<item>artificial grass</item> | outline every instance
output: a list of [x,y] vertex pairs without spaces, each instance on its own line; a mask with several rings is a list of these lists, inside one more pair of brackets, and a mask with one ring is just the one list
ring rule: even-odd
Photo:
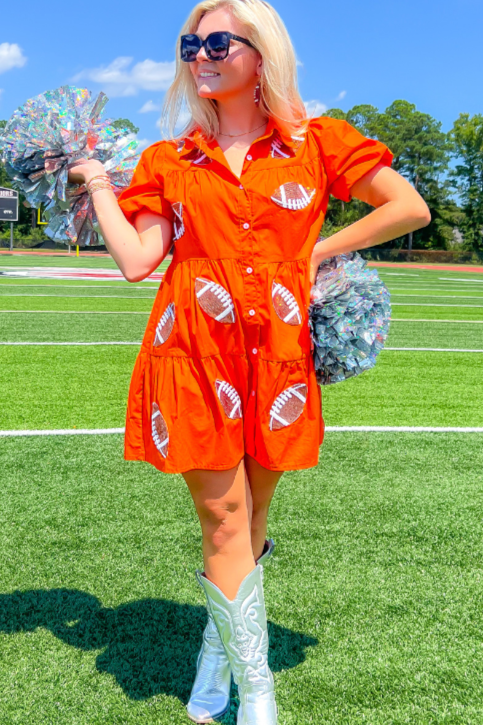
[[[119,427],[123,425],[129,383],[138,347],[0,347],[0,430],[20,429],[89,428]],[[483,387],[481,383],[481,362],[479,354],[402,352],[382,351],[375,368],[355,378],[333,386],[325,386],[322,391],[324,417],[327,425],[372,425],[483,426]]]
[[84,314],[66,315],[62,314],[46,315],[0,314],[0,341],[22,342],[91,342],[114,341],[134,342],[141,341],[145,332],[148,315],[94,315]]
[[25,295],[14,297],[15,296],[0,295],[0,315],[3,310],[30,311],[70,311],[74,312],[91,311],[110,311],[127,312],[132,311],[150,313],[153,305],[154,297],[148,297],[143,295],[141,299],[135,299],[121,291],[117,297],[107,294],[101,298],[79,296],[75,298],[67,296],[29,296]]
[[[91,256],[83,256],[82,254],[78,257],[73,254],[64,256],[52,254],[41,254],[37,255],[21,254],[10,254],[2,253],[0,256],[0,277],[2,268],[9,269],[17,267],[21,268],[28,267],[57,267],[107,269],[118,269],[117,265],[110,256],[95,257]],[[168,267],[171,258],[163,261],[157,270],[162,270]]]
[[393,320],[390,325],[389,335],[385,344],[389,347],[420,347],[464,349],[483,349],[483,324],[460,324],[456,322],[449,323],[431,322],[426,323],[412,322],[401,322]]
[[[477,725],[483,720],[483,697],[481,576],[483,559],[481,510],[483,454],[479,435],[328,434],[324,443],[318,468],[284,474],[276,492],[269,517],[269,533],[276,539],[276,552],[265,572],[265,587],[280,724],[374,725],[431,724]],[[199,524],[182,477],[161,474],[148,465],[122,461],[122,436],[0,440],[3,494],[0,500],[0,542],[3,564],[0,570],[0,716],[2,724],[72,724],[189,723],[184,710],[194,675],[195,661],[205,620],[203,596],[195,581],[194,569],[201,564]],[[232,711],[222,722],[235,725],[234,700]]]

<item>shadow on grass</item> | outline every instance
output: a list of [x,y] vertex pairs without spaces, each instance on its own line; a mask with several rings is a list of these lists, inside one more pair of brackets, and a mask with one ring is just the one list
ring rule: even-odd
[[[186,704],[195,674],[195,662],[201,643],[202,632],[206,623],[206,610],[202,607],[158,599],[146,599],[129,603],[113,609],[103,607],[96,597],[77,589],[32,590],[0,595],[0,633],[28,632],[43,626],[67,644],[85,651],[102,650],[95,661],[98,671],[112,675],[127,695],[134,700],[143,700],[159,693],[177,697]],[[305,648],[316,645],[318,640],[269,623],[270,650],[269,664],[274,672],[294,667],[305,659]]]

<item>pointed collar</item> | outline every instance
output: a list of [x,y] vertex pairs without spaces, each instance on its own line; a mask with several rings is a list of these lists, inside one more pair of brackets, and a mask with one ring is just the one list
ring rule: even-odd
[[[217,140],[214,138],[207,140],[200,128],[196,129],[187,137],[183,141],[183,146],[179,145],[180,151],[180,156],[183,157],[187,155],[196,147],[212,155],[219,146]],[[272,137],[277,132],[284,144],[291,148],[296,149],[303,137],[291,136],[275,118],[271,116],[268,121],[266,129],[263,135],[256,139],[253,143],[255,144]]]

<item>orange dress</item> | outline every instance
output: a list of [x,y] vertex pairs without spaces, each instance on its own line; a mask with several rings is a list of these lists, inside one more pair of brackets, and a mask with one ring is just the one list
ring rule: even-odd
[[392,155],[384,144],[364,137],[346,122],[324,117],[312,120],[304,137],[288,137],[272,118],[265,133],[250,146],[240,179],[232,173],[216,140],[208,141],[198,132],[181,142],[161,141],[144,150],[129,187],[119,196],[120,207],[131,224],[139,211],[147,210],[167,217],[173,224],[174,255],[157,294],[131,380],[126,421],[125,459],[148,461],[162,471],[176,473],[194,469],[227,469],[236,466],[246,452],[270,470],[293,470],[316,466],[324,432],[320,389],[316,381],[308,322],[311,254],[321,229],[330,194],[346,202],[351,199],[350,187],[378,163],[391,165]]

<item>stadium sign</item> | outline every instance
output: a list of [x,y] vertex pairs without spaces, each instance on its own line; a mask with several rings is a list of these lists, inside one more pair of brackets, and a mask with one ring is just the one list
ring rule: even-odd
[[18,192],[12,189],[0,187],[0,221],[14,222],[18,221]]

